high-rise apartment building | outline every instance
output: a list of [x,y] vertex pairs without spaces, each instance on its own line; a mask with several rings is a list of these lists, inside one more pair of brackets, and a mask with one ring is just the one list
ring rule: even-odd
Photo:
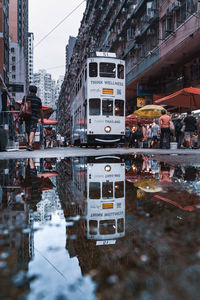
[[[14,60],[10,71],[10,91],[17,96],[19,91],[19,87],[20,85],[20,92],[22,92],[22,85],[24,94],[27,90],[28,80],[28,0],[9,0],[10,2],[9,6],[10,22],[9,30],[12,46],[17,49],[18,47],[17,54],[20,56],[16,56],[15,60],[16,65],[14,67]],[[15,72],[19,67],[20,72]]]
[[40,70],[36,73],[33,74],[33,81],[34,85],[36,85],[38,89],[37,95],[41,98],[43,104],[52,107],[53,105],[55,100],[54,96],[55,90],[55,83],[52,79],[51,74],[47,73],[46,70],[42,69],[43,70]]
[[34,34],[29,32],[28,35],[28,76],[29,84],[32,84],[33,82],[33,61],[34,57],[33,56],[34,40]]
[[9,80],[9,1],[0,0],[0,73],[2,78],[6,85],[8,84]]
[[66,47],[66,71],[68,70],[70,63],[71,58],[73,53],[74,46],[76,42],[76,38],[71,36],[70,35],[68,42],[68,43]]

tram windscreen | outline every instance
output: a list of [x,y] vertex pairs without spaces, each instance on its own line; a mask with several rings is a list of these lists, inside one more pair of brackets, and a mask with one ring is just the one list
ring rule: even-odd
[[122,218],[120,219],[118,219],[117,222],[117,232],[120,233],[124,231],[124,219]]
[[105,199],[112,198],[113,198],[113,182],[103,182],[102,185],[102,198],[107,198]]
[[124,101],[122,100],[115,100],[115,116],[124,116]]
[[116,77],[115,73],[116,75],[116,65],[113,63],[100,63],[100,77],[116,78],[114,77]]
[[101,220],[100,223],[100,234],[114,234],[115,232],[115,221],[114,219],[112,220]]
[[124,79],[124,66],[120,64],[118,64],[117,69],[117,77],[120,79]]
[[92,98],[94,99],[89,99],[89,114],[92,115],[100,115],[100,99],[96,98]]
[[100,182],[90,182],[89,185],[89,198],[92,199],[100,199],[101,195],[100,190]]
[[98,222],[95,220],[90,220],[89,223],[89,234],[96,235],[97,233],[98,227],[97,229],[98,225]]
[[119,182],[115,182],[115,198],[123,198],[124,196],[124,182],[122,181],[117,181]]
[[90,63],[89,66],[89,76],[92,77],[97,77],[98,71],[98,67],[97,63]]
[[113,114],[113,100],[103,99],[102,102],[102,113],[103,115],[107,115],[112,116]]

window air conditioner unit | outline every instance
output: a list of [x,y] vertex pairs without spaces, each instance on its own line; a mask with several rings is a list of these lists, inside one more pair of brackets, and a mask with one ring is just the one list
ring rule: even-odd
[[122,8],[122,13],[126,13],[126,8]]

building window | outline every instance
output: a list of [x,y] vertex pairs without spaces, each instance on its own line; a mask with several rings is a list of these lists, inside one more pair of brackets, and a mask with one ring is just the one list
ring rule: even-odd
[[12,62],[15,62],[16,61],[16,57],[14,55],[12,58]]
[[16,69],[16,67],[14,66],[12,66],[12,71],[15,71]]
[[12,79],[16,79],[16,75],[12,75]]
[[15,48],[12,47],[11,49],[11,53],[14,53],[15,52]]

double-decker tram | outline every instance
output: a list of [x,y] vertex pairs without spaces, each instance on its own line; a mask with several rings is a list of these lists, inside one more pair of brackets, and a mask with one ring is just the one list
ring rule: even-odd
[[96,52],[96,56],[86,60],[86,63],[80,72],[74,86],[70,97],[71,109],[70,127],[71,129],[71,140],[72,144],[81,146],[98,145],[114,145],[123,142],[125,129],[125,63],[123,60],[117,59],[115,53],[100,52]]
[[97,246],[115,244],[117,239],[125,235],[125,164],[121,162],[116,162],[118,158],[117,157],[115,162],[113,156],[111,160],[107,156],[107,162],[100,163],[101,157],[98,157],[95,163],[88,163],[87,182],[87,212],[86,216],[87,228],[87,239],[95,240]]

